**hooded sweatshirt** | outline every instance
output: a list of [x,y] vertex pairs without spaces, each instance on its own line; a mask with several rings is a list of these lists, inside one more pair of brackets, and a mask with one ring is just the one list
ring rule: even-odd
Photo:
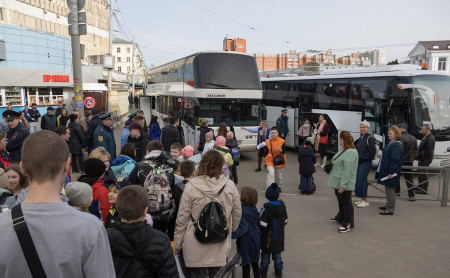
[[236,239],[237,249],[242,258],[242,265],[244,266],[253,262],[257,262],[259,261],[261,242],[259,226],[260,218],[260,214],[255,206],[247,206],[243,204],[241,205],[242,211],[242,217],[238,229],[232,233],[232,238]]
[[286,206],[282,200],[275,201],[270,201],[264,204],[260,214],[261,247],[262,252],[267,253],[279,253],[284,251],[284,242],[285,226],[288,220]]

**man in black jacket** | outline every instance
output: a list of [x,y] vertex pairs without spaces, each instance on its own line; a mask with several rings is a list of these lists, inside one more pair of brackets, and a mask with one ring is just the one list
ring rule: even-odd
[[[414,159],[417,155],[418,151],[417,139],[413,136],[407,133],[407,126],[404,122],[398,125],[402,134],[400,140],[403,145],[404,153],[403,166],[413,166]],[[413,187],[414,185],[412,170],[405,170],[410,173],[403,173],[406,183],[408,189]],[[410,189],[408,191],[409,201],[415,201],[415,197],[414,190]],[[399,195],[400,187],[396,188],[396,194]]]
[[[433,159],[434,155],[435,139],[431,132],[431,128],[429,124],[423,124],[421,131],[424,136],[420,143],[418,150],[418,154],[417,158],[418,162],[418,166],[423,166],[428,167],[431,163]],[[419,174],[419,189],[415,192],[421,194],[427,194],[428,188],[428,170],[419,170],[424,173]]]
[[89,121],[88,126],[88,130],[87,130],[85,139],[86,141],[86,146],[88,147],[89,153],[93,150],[93,134],[97,127],[101,124],[101,120],[99,119],[99,115],[100,111],[95,108],[94,108],[91,110],[93,118]]
[[28,112],[30,120],[30,134],[39,130],[39,119],[41,116],[40,112],[37,109],[37,105],[36,103],[32,103],[32,110],[31,108]]
[[27,128],[19,121],[20,113],[15,111],[8,110],[2,113],[8,123],[9,129],[7,136],[7,140],[6,151],[8,151],[11,162],[15,163],[19,163],[21,160],[21,154],[22,146],[25,140],[30,134]]
[[146,191],[143,187],[136,185],[130,185],[121,189],[118,194],[116,206],[122,221],[118,223],[113,228],[107,229],[115,270],[118,277],[179,277],[175,260],[169,239],[165,234],[153,228],[145,221],[148,205],[148,196]]
[[136,149],[136,161],[139,162],[143,160],[146,154],[147,149],[147,145],[149,141],[147,137],[142,132],[142,128],[140,124],[138,123],[133,123],[127,128],[130,130],[130,134],[128,138],[128,143],[132,143],[135,145]]
[[163,129],[162,136],[162,143],[165,151],[171,152],[170,151],[170,146],[174,143],[180,143],[180,134],[177,128],[179,123],[179,119],[175,117],[171,117],[173,118],[170,118],[170,125],[169,125]]

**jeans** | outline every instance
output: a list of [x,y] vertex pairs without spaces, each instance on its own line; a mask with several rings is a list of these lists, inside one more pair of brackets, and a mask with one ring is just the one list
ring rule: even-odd
[[283,179],[282,174],[283,168],[276,168],[272,166],[267,166],[267,171],[268,171],[266,183],[266,188],[270,186],[271,184],[276,182],[280,188],[283,184]]
[[343,227],[347,227],[350,223],[350,228],[354,228],[354,210],[351,199],[352,194],[352,190],[346,191],[345,191],[341,194],[339,194],[338,189],[335,189],[335,194],[338,200],[338,205],[339,209],[338,213],[335,217],[335,218]]
[[[415,197],[414,190],[409,188],[412,188],[414,185],[413,174],[411,173],[405,173],[403,174],[405,179],[408,190],[408,196],[411,197]],[[403,166],[413,166],[413,162],[403,162]],[[412,170],[404,170],[407,172],[412,172]]]
[[[419,174],[418,181],[419,179],[419,187],[425,191],[428,191],[428,171],[426,170],[421,170],[419,171],[424,173],[423,174]],[[431,163],[432,161],[432,157],[431,159],[427,159],[419,160],[418,162],[418,166],[424,166],[428,167]]]
[[312,174],[307,175],[301,174],[300,181],[301,188],[301,192],[312,192]]
[[39,123],[37,122],[30,122],[30,134],[31,134],[39,130]]
[[220,271],[221,267],[194,267],[192,268],[188,268],[191,277],[200,278],[212,278]]
[[272,259],[274,262],[274,268],[277,270],[282,270],[283,268],[283,263],[281,253],[268,253],[261,252],[261,258],[260,269],[263,270],[267,270],[269,266],[270,262],[270,255],[272,254]]
[[372,161],[363,161],[365,162],[360,162],[358,165],[357,172],[355,188],[355,195],[360,198],[365,198],[367,197],[368,187],[368,183],[367,178],[369,173],[372,166]]

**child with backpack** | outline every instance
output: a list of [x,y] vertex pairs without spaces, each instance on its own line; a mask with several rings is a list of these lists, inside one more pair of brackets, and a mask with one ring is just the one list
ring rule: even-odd
[[216,139],[215,143],[214,150],[218,151],[223,157],[224,159],[224,164],[222,168],[223,173],[226,178],[230,177],[230,167],[234,164],[233,161],[232,157],[229,151],[228,147],[224,146],[226,145],[226,138],[222,136],[218,136]]
[[238,229],[232,233],[232,238],[236,239],[237,250],[242,259],[242,278],[250,278],[250,266],[253,270],[253,276],[256,278],[260,278],[259,259],[259,251],[261,247],[261,242],[259,226],[260,218],[256,205],[258,200],[258,193],[254,188],[248,187],[242,187],[240,193],[242,216]]
[[178,277],[178,271],[170,242],[167,235],[153,228],[146,223],[145,219],[148,206],[148,196],[146,191],[143,187],[136,185],[130,185],[120,190],[117,199],[116,205],[121,217],[120,222],[107,230],[112,256],[117,277]]
[[303,145],[299,148],[298,153],[299,170],[300,178],[300,184],[299,188],[301,192],[301,195],[310,195],[313,193],[312,182],[312,176],[315,171],[316,156],[313,149],[314,141],[313,137],[307,137]]
[[234,132],[230,131],[227,134],[226,147],[228,147],[233,160],[233,164],[231,167],[231,172],[233,179],[234,182],[237,186],[238,182],[237,167],[239,165],[240,153],[240,148],[235,137]]
[[270,261],[271,254],[274,262],[275,272],[276,277],[282,277],[283,261],[280,253],[284,251],[284,236],[285,226],[287,223],[288,219],[286,207],[283,201],[279,199],[280,189],[277,183],[273,183],[266,189],[266,193],[265,195],[269,202],[265,203],[260,213],[261,250],[261,261],[260,266],[261,274],[261,278],[266,278]]

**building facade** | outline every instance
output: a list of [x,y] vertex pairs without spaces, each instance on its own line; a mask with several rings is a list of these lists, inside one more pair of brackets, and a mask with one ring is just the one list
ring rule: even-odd
[[226,51],[234,51],[244,53],[246,53],[246,41],[245,39],[237,38],[232,39],[228,34],[224,39],[223,42],[223,50]]
[[361,61],[366,60],[366,61],[370,61],[370,65],[372,65],[381,66],[386,65],[386,53],[385,51],[376,49],[377,50],[370,50],[360,53],[359,54],[359,58]]
[[438,71],[443,71],[450,75],[450,40],[443,40],[441,41],[419,41],[411,51],[408,56],[410,64],[413,64],[421,66],[426,65],[428,69]]
[[[133,43],[119,38],[113,38],[113,54],[115,57],[115,69],[116,71],[128,74],[131,76],[133,73],[133,62],[134,64],[134,71],[135,83],[140,84],[145,84],[146,67],[142,53],[139,47],[135,42],[134,47],[134,53],[133,50]],[[134,61],[133,58],[133,52],[134,54]]]

